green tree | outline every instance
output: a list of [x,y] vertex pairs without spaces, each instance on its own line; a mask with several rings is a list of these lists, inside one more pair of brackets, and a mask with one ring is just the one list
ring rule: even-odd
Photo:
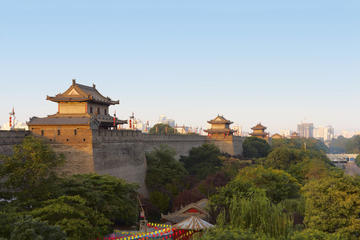
[[360,213],[360,180],[349,176],[336,177],[330,176],[316,180],[312,180],[305,185],[303,189],[306,201],[305,216],[305,223],[307,227],[321,231],[340,234],[343,239],[358,239],[360,236],[360,221],[359,217]]
[[175,129],[167,124],[159,123],[157,124],[156,124],[149,130],[149,134],[153,134],[168,135],[172,135],[177,133],[176,129]]
[[183,166],[175,157],[176,153],[173,149],[166,145],[160,145],[160,147],[155,149],[151,152],[146,154],[147,166],[146,180],[146,184],[149,190],[153,190],[166,189],[170,191],[174,189],[174,194],[178,193],[179,189],[176,188],[181,188],[181,184],[182,180],[188,173]]
[[47,239],[56,240],[65,240],[66,236],[64,232],[57,226],[52,226],[45,223],[32,218],[31,216],[25,216],[15,223],[14,228],[11,234],[10,240],[49,240]]
[[[226,186],[219,188],[218,193],[211,196],[209,206],[211,218],[214,220],[220,212],[224,212],[228,222],[229,220],[230,210],[230,206],[234,198],[243,198],[248,199],[259,191],[264,191],[273,204],[281,203],[287,199],[293,199],[299,196],[299,192],[300,186],[297,180],[283,170],[267,169],[259,166],[257,167],[248,167],[241,170],[236,178],[229,182]],[[296,209],[289,209],[289,213],[293,214],[297,213]]]
[[190,173],[188,174],[195,176],[199,179],[205,179],[208,175],[216,173],[223,165],[221,158],[220,160],[221,153],[218,147],[213,144],[204,144],[199,147],[195,147],[190,150],[188,156],[181,156],[180,160],[184,165],[185,169]]
[[137,186],[133,184],[128,184],[122,179],[107,175],[89,174],[83,174],[79,175],[75,175],[62,179],[58,182],[59,188],[58,196],[65,195],[71,196],[78,195],[82,198],[87,200],[86,202],[87,206],[102,214],[114,223],[118,225],[132,225],[136,223],[138,219],[138,213]]
[[249,158],[257,158],[266,157],[268,153],[269,153],[271,148],[269,144],[265,140],[255,137],[248,137],[244,140],[243,145],[243,153],[244,157]]
[[258,191],[253,195],[248,198],[240,197],[234,197],[231,203],[230,208],[230,226],[263,234],[269,237],[272,237],[276,239],[286,239],[291,231],[293,224],[291,217],[285,212],[283,206],[280,204],[274,204],[266,197],[264,192]]
[[330,144],[330,152],[333,153],[360,153],[360,136],[358,135],[356,135],[350,138],[344,138],[343,136],[339,136],[338,138],[332,140]]
[[56,168],[60,166],[64,161],[64,157],[55,153],[48,144],[43,143],[41,140],[30,136],[25,138],[22,144],[15,146],[11,156],[2,156],[0,160],[4,163],[0,165],[0,178],[6,179],[0,186],[2,189],[2,196],[11,199],[15,198],[18,200],[24,202],[27,207],[32,206],[36,206],[38,200],[46,199],[50,197],[52,190],[53,184],[56,179]]
[[42,207],[33,210],[30,214],[35,217],[50,224],[59,226],[66,234],[69,240],[94,239],[109,233],[110,231],[111,222],[102,214],[88,207],[85,200],[79,196],[61,196],[61,197],[43,202]]
[[286,199],[295,198],[299,197],[299,191],[301,186],[296,179],[286,172],[282,170],[280,170],[269,168],[265,168],[261,166],[256,167],[247,167],[241,170],[238,175],[234,180],[234,182],[244,182],[248,181],[258,188],[265,189],[267,197],[269,197],[274,203],[278,203]]
[[329,148],[325,145],[323,141],[312,138],[303,138],[289,139],[283,138],[285,139],[273,139],[271,144],[273,149],[281,147],[283,147],[301,150],[308,150],[326,153],[329,151]]
[[171,209],[171,203],[173,199],[179,192],[183,190],[184,186],[184,179],[188,174],[181,162],[177,161],[175,157],[176,154],[175,151],[166,145],[162,145],[158,148],[156,148],[151,152],[146,154],[147,164],[146,185],[150,193],[150,201],[156,208],[160,212],[152,211],[150,212],[154,213],[150,216],[153,220],[159,218],[161,212],[164,213]]
[[165,213],[169,211],[170,207],[170,197],[166,194],[162,192],[156,191],[152,191],[150,194],[150,201],[159,209],[160,213]]
[[302,151],[297,149],[293,149],[285,147],[278,147],[273,150],[273,151],[269,153],[264,162],[267,167],[269,167],[277,169],[287,170],[291,167],[290,166],[295,164],[301,161],[304,157],[305,153]]

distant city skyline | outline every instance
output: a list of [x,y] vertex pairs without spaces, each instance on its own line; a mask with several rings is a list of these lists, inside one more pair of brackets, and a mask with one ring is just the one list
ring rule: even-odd
[[116,110],[117,117],[127,119],[133,112],[140,119],[154,123],[162,113],[182,125],[206,128],[208,121],[218,114],[223,115],[247,132],[260,121],[272,135],[286,129],[296,130],[299,123],[305,120],[317,126],[333,126],[337,134],[343,131],[356,132],[360,127],[360,116],[357,112],[360,102],[360,44],[360,33],[357,29],[360,23],[360,2],[354,1],[264,1],[194,1],[186,0],[179,2],[161,0],[128,2],[110,1],[103,2],[89,1],[64,1],[60,2],[50,1],[10,1],[2,3],[0,13],[0,124],[8,123],[9,113],[14,106],[18,121],[24,122],[34,115],[40,117],[57,112],[57,105],[45,100],[46,95],[53,96],[67,88],[73,78],[86,85],[96,84],[97,88],[111,98],[120,100],[120,105],[111,108],[111,115]]

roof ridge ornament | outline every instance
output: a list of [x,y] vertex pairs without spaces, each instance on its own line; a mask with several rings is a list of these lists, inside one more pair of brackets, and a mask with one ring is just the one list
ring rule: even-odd
[[76,84],[76,79],[74,79],[76,78],[72,79],[72,85],[75,86]]

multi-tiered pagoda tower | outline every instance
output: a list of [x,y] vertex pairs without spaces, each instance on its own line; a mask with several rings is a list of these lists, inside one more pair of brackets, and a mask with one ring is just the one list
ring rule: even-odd
[[[50,138],[51,139],[58,140],[62,138],[61,136],[66,136],[67,141],[71,141],[84,130],[91,130],[117,128],[119,124],[125,124],[127,121],[117,119],[116,117],[109,114],[109,106],[119,104],[119,101],[112,101],[109,97],[105,97],[99,93],[95,86],[87,86],[77,83],[74,79],[71,86],[63,93],[58,94],[54,97],[47,96],[47,100],[58,103],[58,110],[56,114],[50,115],[44,118],[32,117],[28,123],[29,128],[33,133]],[[85,142],[86,138],[82,138]]]
[[234,130],[230,129],[230,125],[234,122],[232,122],[226,119],[222,116],[218,115],[217,117],[207,123],[211,124],[211,128],[206,130],[205,130],[210,138],[219,138],[232,137],[234,132]]
[[250,128],[254,131],[249,135],[256,137],[266,140],[268,140],[268,135],[270,135],[266,132],[264,131],[268,128],[264,126],[260,123],[258,124],[252,128]]

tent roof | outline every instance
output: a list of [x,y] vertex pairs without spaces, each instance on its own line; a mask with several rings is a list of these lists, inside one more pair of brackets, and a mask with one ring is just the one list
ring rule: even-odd
[[196,231],[211,228],[215,226],[205,221],[200,218],[195,216],[192,216],[173,226],[174,228],[179,229],[190,230],[194,230]]

